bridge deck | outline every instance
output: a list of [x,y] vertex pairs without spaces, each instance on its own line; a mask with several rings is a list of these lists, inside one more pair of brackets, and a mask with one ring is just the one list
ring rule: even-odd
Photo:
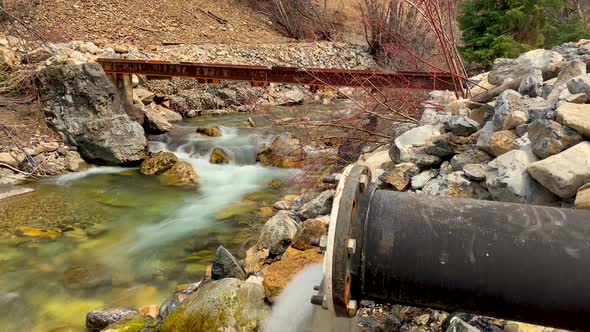
[[423,90],[454,90],[452,75],[447,73],[427,72],[396,72],[390,73],[378,71],[363,70],[330,69],[234,65],[224,64],[207,64],[183,62],[177,63],[164,61],[144,60],[114,59],[101,58],[96,61],[101,64],[107,74],[131,74],[144,75],[157,78],[178,77],[190,77],[213,83],[221,81],[245,81],[250,82],[254,85],[264,85],[270,83],[280,83],[300,85],[319,86],[380,88],[384,87]]

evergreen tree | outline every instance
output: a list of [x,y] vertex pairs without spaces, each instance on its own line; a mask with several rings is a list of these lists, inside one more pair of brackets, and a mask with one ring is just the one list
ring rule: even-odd
[[464,58],[468,61],[489,65],[495,59],[499,57],[506,57],[513,58],[530,49],[544,47],[550,47],[569,40],[575,40],[590,36],[589,32],[585,28],[585,24],[579,16],[566,17],[565,13],[565,0],[467,0],[462,7],[463,13],[459,18],[459,25],[463,33],[464,46],[460,50]]

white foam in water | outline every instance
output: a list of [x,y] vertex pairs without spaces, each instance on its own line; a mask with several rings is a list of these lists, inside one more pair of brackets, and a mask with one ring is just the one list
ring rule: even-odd
[[[169,149],[174,144],[161,142],[151,146],[163,150],[172,150],[180,159],[192,163],[199,177],[198,196],[194,201],[188,202],[175,213],[158,224],[141,227],[138,231],[137,241],[130,248],[130,252],[140,251],[147,248],[160,246],[194,233],[213,224],[215,215],[229,204],[239,202],[246,194],[260,189],[267,185],[272,179],[282,178],[288,175],[287,171],[273,168],[263,167],[254,163],[256,158],[255,148],[251,146],[247,136],[239,135],[237,130],[232,128],[222,128],[224,136],[217,138],[201,138],[189,139],[187,143],[182,144],[175,149]],[[238,164],[214,165],[209,162],[210,152],[215,147],[223,148],[240,161],[251,160],[251,164]],[[203,155],[199,152],[204,150]]]
[[315,285],[319,285],[322,277],[322,264],[316,264],[299,273],[287,286],[282,292],[273,308],[271,315],[265,323],[263,332],[307,332],[312,331],[312,324],[314,305],[310,302],[312,295],[318,293],[312,289]]
[[57,183],[61,185],[65,185],[77,180],[85,178],[89,176],[100,174],[114,174],[136,169],[138,168],[113,167],[96,167],[94,166],[84,171],[74,173],[70,173],[63,175],[59,176],[56,180]]

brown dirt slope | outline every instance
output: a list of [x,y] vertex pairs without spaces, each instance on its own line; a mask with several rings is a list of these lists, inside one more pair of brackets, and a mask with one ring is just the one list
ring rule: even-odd
[[276,31],[267,17],[255,12],[233,0],[57,0],[42,1],[29,12],[26,19],[37,30],[51,41],[60,41],[81,40],[88,41],[103,40],[109,43],[129,43],[137,46],[158,45],[168,42],[195,43],[260,43],[285,42],[289,40]]

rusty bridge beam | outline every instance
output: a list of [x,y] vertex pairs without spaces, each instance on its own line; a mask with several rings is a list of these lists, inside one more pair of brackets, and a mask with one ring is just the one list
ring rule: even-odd
[[187,77],[199,79],[205,82],[232,81],[246,81],[258,86],[265,85],[269,83],[279,83],[301,85],[318,86],[380,88],[394,88],[424,90],[454,90],[451,75],[447,73],[425,72],[400,72],[388,73],[379,71],[361,70],[278,67],[190,63],[185,62],[177,63],[163,61],[143,60],[113,59],[101,58],[97,60],[107,74],[134,74],[160,78],[173,77]]

